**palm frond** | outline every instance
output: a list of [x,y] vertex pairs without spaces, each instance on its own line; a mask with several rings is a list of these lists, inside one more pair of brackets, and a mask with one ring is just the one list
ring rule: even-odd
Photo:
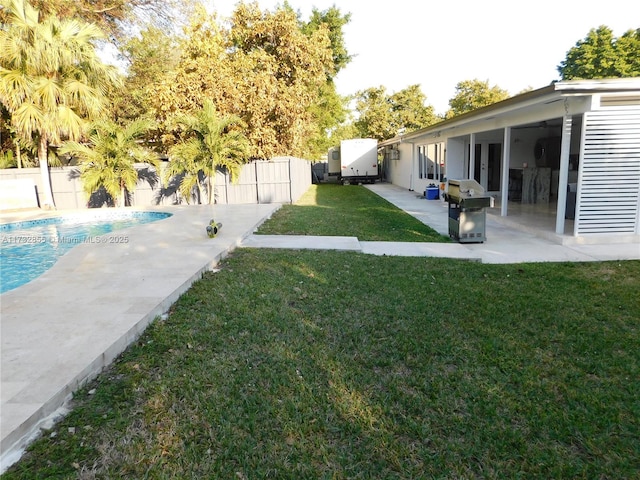
[[212,185],[217,170],[222,167],[226,167],[232,175],[232,180],[236,180],[241,165],[245,163],[248,156],[249,147],[248,141],[242,132],[245,125],[240,118],[234,115],[228,115],[220,116],[211,100],[207,99],[200,110],[189,115],[182,115],[176,119],[175,125],[182,129],[182,133],[185,138],[170,150],[170,165],[165,177],[179,174],[189,175],[194,179],[201,172],[205,175],[208,185],[207,192],[212,203]]
[[115,200],[121,197],[123,187],[128,191],[133,191],[138,181],[138,173],[135,166],[136,162],[159,166],[157,155],[140,145],[137,140],[153,123],[148,121],[139,121],[123,127],[111,121],[104,120],[93,123],[89,130],[89,142],[91,146],[81,144],[76,141],[66,141],[60,149],[61,153],[75,155],[83,160],[81,166],[81,176],[86,192],[90,195],[102,188]]
[[180,183],[179,190],[182,197],[186,199],[187,203],[190,203],[190,198],[191,200],[193,190],[197,186],[198,182],[198,176],[189,173],[185,175]]
[[15,111],[25,100],[32,90],[32,79],[19,70],[11,70],[0,67],[0,102],[6,107],[8,111]]
[[44,123],[44,116],[38,106],[26,99],[13,113],[12,118],[12,123],[16,128],[19,135],[23,138],[27,139],[31,138],[34,132],[39,132],[39,126]]

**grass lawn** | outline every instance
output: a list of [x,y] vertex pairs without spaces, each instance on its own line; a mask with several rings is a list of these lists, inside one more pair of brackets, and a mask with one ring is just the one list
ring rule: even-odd
[[384,478],[537,478],[632,479],[640,472],[640,262],[492,265],[441,259],[369,256],[355,253],[240,249],[221,263],[219,272],[206,274],[173,307],[168,318],[154,322],[143,335],[110,369],[76,395],[73,411],[31,447],[23,459],[5,474],[6,479],[63,478],[243,479]]
[[322,184],[313,186],[293,205],[284,205],[258,230],[258,234],[353,236],[364,241],[440,242],[451,242],[450,238],[439,234],[431,228],[384,199],[362,186],[352,185]]

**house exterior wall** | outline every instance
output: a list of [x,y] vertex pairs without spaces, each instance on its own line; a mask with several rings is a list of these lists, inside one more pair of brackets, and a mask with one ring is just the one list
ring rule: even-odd
[[401,143],[395,147],[398,150],[397,159],[390,159],[388,162],[388,168],[387,177],[389,182],[409,190],[413,189],[412,181],[413,179],[413,144],[409,143]]

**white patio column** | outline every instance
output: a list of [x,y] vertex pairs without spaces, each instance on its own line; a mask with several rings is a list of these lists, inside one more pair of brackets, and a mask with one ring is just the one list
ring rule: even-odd
[[571,140],[572,120],[572,116],[566,115],[563,118],[561,138],[560,165],[558,184],[558,197],[555,233],[559,235],[564,234],[564,226],[565,222],[566,206],[568,179],[569,161]]
[[506,127],[504,130],[503,149],[503,153],[501,173],[501,216],[507,216],[508,191],[509,181],[510,149],[511,151],[511,127]]
[[475,179],[475,150],[476,134],[471,132],[470,137],[469,158],[469,162],[468,179]]

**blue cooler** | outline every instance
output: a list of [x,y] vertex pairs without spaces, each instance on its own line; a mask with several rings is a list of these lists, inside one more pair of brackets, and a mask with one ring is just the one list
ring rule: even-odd
[[437,200],[439,197],[439,187],[435,186],[430,186],[426,188],[425,193],[425,198],[428,200]]

